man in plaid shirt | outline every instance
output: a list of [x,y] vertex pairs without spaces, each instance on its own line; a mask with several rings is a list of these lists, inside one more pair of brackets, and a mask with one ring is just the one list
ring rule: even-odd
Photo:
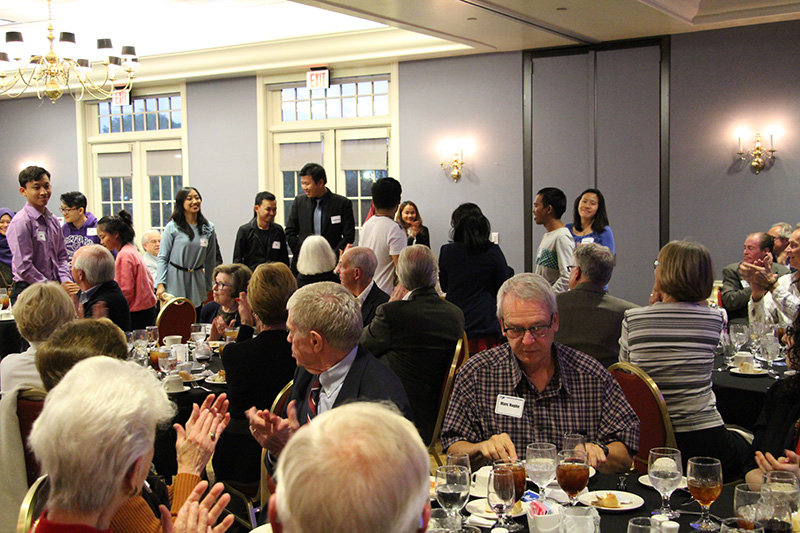
[[580,352],[554,342],[554,333],[558,330],[559,318],[553,289],[545,279],[537,274],[522,273],[506,281],[498,292],[497,305],[498,318],[509,343],[483,352],[469,359],[459,371],[443,427],[442,449],[469,453],[474,464],[523,455],[527,444],[534,442],[551,442],[561,449],[565,432],[585,435],[590,464],[602,472],[621,472],[629,469],[639,441],[639,420],[615,380],[598,361]]

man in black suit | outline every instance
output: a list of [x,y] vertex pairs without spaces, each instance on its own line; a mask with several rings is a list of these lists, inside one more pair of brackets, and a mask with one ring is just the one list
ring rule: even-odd
[[361,302],[361,310],[364,328],[370,324],[374,317],[378,306],[389,301],[389,296],[374,283],[373,278],[377,263],[376,255],[369,247],[353,247],[345,251],[340,260],[335,272],[340,278],[341,283]]
[[464,313],[455,305],[440,298],[435,288],[438,277],[437,261],[429,247],[422,245],[414,245],[403,250],[399,258],[397,272],[400,284],[410,291],[406,300],[391,301],[379,307],[372,323],[365,328],[361,336],[360,345],[370,351],[396,373],[403,382],[413,410],[415,423],[424,442],[430,442],[437,416],[442,386],[451,364],[457,342],[464,333]]
[[271,192],[263,191],[256,194],[254,207],[255,215],[251,221],[243,225],[238,229],[235,242],[233,257],[233,263],[240,263],[246,265],[253,271],[262,263],[281,262],[289,266],[289,260],[287,244],[283,228],[278,224],[274,222],[277,210],[276,197]]
[[387,400],[396,404],[407,418],[412,419],[408,398],[400,380],[390,369],[383,365],[365,349],[357,346],[362,328],[362,319],[358,302],[346,288],[334,282],[319,282],[300,288],[287,302],[289,339],[292,344],[292,354],[298,365],[288,406],[285,413],[272,413],[254,408],[247,411],[251,432],[262,447],[268,450],[267,461],[270,468],[294,431],[317,415],[354,399],[375,400]]
[[560,319],[559,328],[553,340],[594,357],[607,368],[618,361],[621,327],[625,311],[637,307],[634,303],[607,294],[605,288],[611,278],[616,259],[609,248],[595,243],[588,243],[577,246],[573,254],[573,265],[570,271],[569,290],[555,295]]
[[[729,324],[748,324],[748,304],[752,293],[749,283],[741,278],[739,268],[741,263],[736,262],[726,266],[723,270],[723,282],[721,290],[721,298],[723,306],[728,314]],[[767,233],[757,232],[748,235],[744,243],[742,256],[745,263],[761,265],[767,255],[772,253],[774,241],[773,237]],[[772,272],[780,276],[789,272],[787,267],[772,261]]]
[[129,304],[115,280],[115,260],[109,250],[100,245],[91,245],[79,248],[73,256],[72,271],[73,279],[81,291],[77,293],[80,314],[85,318],[105,316],[124,331],[130,331],[131,327]]
[[315,163],[308,163],[300,170],[300,180],[304,194],[298,195],[292,205],[286,228],[286,237],[293,253],[292,270],[296,272],[296,264],[303,241],[310,235],[322,235],[337,254],[355,240],[355,224],[351,200],[331,192],[326,186],[327,178],[323,167]]

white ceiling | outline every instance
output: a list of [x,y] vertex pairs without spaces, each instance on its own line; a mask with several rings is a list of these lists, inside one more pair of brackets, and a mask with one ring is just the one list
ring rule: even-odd
[[[115,0],[52,0],[54,32],[71,31],[78,35],[78,43],[91,50],[97,37],[112,37],[115,46],[134,44],[142,62],[136,76],[144,80],[215,77],[303,68],[316,64],[355,65],[372,62],[448,55],[554,47],[686,32],[800,18],[800,2],[781,0],[299,0],[141,0],[135,2]],[[0,13],[0,31],[19,30],[37,55],[47,46],[47,0],[3,0]],[[6,43],[0,39],[0,52]]]

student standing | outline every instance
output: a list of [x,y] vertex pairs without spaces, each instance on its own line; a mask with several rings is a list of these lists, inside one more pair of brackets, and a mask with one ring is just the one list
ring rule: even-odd
[[87,200],[84,194],[78,191],[72,191],[61,195],[61,212],[65,223],[61,228],[70,262],[72,261],[75,251],[81,247],[93,244],[101,244],[97,232],[97,218],[91,213],[86,211]]

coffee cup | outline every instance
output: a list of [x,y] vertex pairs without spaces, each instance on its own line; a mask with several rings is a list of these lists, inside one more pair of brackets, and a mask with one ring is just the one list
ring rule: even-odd
[[182,336],[180,335],[171,335],[163,337],[164,346],[169,347],[175,344],[180,344],[182,341]]
[[184,387],[182,378],[176,374],[166,376],[163,385],[166,392],[171,393],[182,392]]
[[492,470],[493,466],[484,466],[472,473],[472,483],[471,494],[474,496],[485,497],[487,493],[489,475]]
[[188,362],[188,344],[173,344],[169,347],[171,352],[175,357],[178,362]]
[[737,367],[741,366],[742,364],[746,362],[752,365],[754,364],[754,357],[752,353],[743,351],[740,351],[735,354],[733,358],[734,365]]
[[526,512],[528,523],[530,533],[559,533],[561,518],[558,512],[558,507],[554,507],[553,512],[549,514],[541,515],[531,515],[530,512]]

